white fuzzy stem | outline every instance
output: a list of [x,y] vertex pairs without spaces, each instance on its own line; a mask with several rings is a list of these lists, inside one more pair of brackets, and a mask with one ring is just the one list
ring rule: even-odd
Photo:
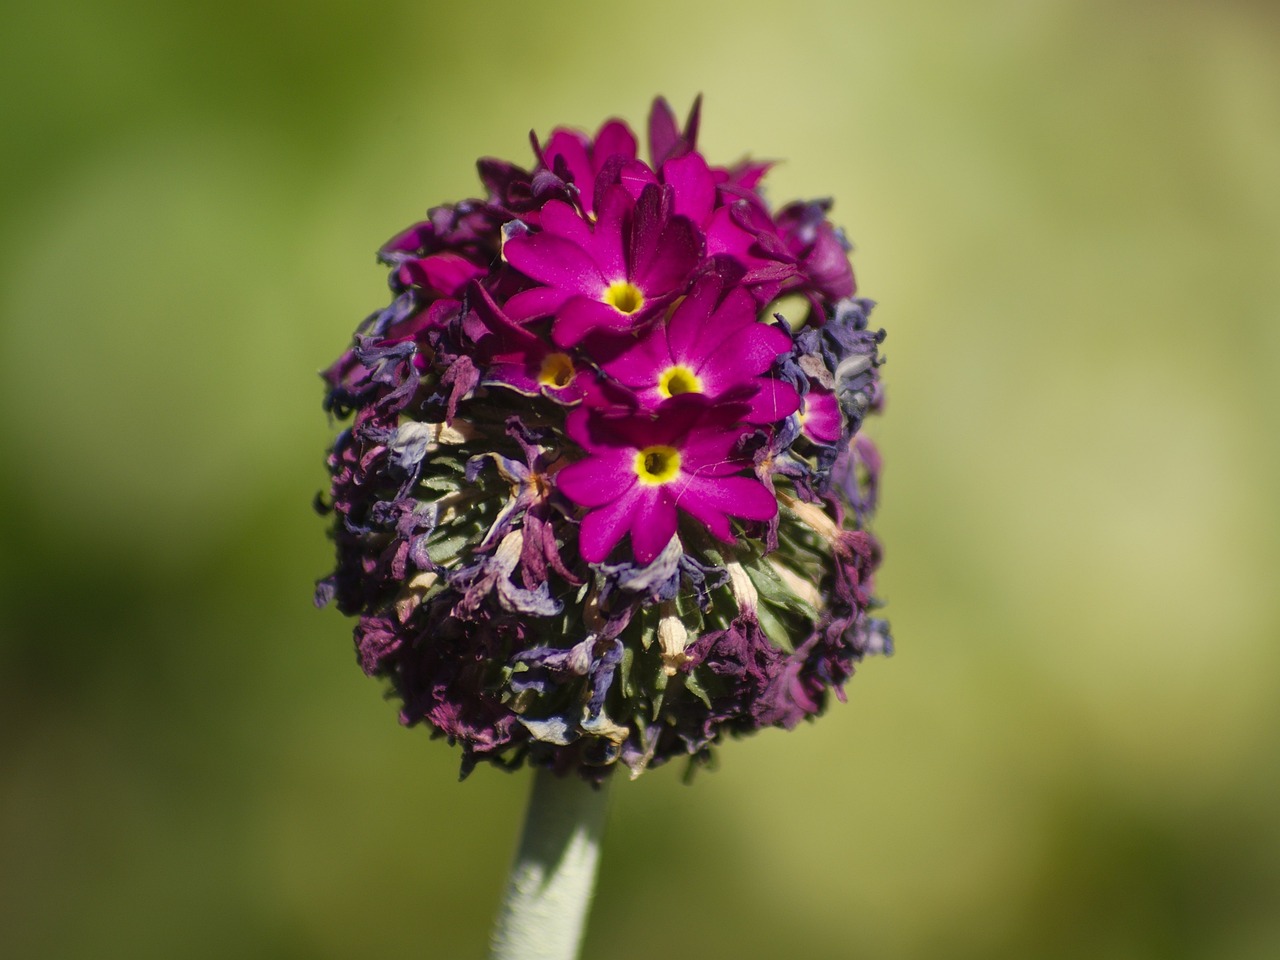
[[606,808],[606,787],[595,788],[573,775],[558,777],[540,768],[535,774],[523,831],[491,942],[490,960],[573,960],[577,957],[595,881]]

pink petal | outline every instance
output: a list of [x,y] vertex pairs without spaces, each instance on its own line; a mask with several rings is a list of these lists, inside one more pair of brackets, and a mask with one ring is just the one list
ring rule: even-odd
[[620,169],[618,182],[622,185],[633,199],[638,199],[643,192],[644,188],[651,184],[657,185],[659,182],[657,176],[649,166],[638,160],[623,165]]
[[[726,422],[719,414],[715,404],[706,395],[695,393],[685,393],[666,399],[646,417],[633,417],[636,427],[634,435],[638,446],[653,444],[667,444],[684,451],[690,439],[702,436],[717,436],[726,432],[723,428]],[[745,409],[745,405],[735,405],[730,413],[735,415]]]
[[682,458],[682,469],[692,474],[712,476],[740,471],[745,465],[741,457],[733,455],[733,450],[745,432],[742,428],[734,429],[709,429],[693,430],[680,446]]
[[675,192],[673,213],[687,217],[696,224],[701,225],[709,219],[714,206],[716,195],[715,180],[701,154],[692,152],[665,162],[662,167],[663,181],[673,187]]
[[508,387],[526,396],[533,396],[540,393],[540,385],[535,377],[530,374],[526,364],[514,362],[495,362],[485,368],[481,382],[487,385],[499,385]]
[[706,230],[707,255],[712,255],[720,253],[728,254],[746,265],[754,259],[749,254],[749,249],[754,241],[754,235],[745,230],[734,221],[730,207],[724,206],[714,211]]
[[701,520],[705,514],[721,513],[740,518],[756,520],[769,520],[778,513],[776,497],[755,477],[731,476],[714,478],[692,477],[679,493],[678,506]]
[[602,563],[626,532],[632,519],[637,493],[633,490],[612,503],[591,511],[583,518],[579,530],[579,547],[583,559],[590,563]]
[[[670,347],[670,355],[684,363],[689,363],[693,357],[702,358],[695,350],[698,341],[703,335],[722,288],[722,284],[717,276],[711,275],[699,279],[690,293],[679,305],[673,314],[667,328],[667,336]],[[754,321],[754,309],[751,317]]]
[[727,172],[726,184],[748,190],[754,190],[773,164],[769,162],[759,162],[745,161]]
[[565,426],[565,432],[571,440],[588,451],[594,451],[598,446],[592,438],[591,429],[591,417],[588,410],[581,408],[572,411],[566,415]]
[[833,392],[812,387],[804,399],[804,418],[802,426],[803,432],[812,439],[821,443],[834,443],[841,437],[843,426],[838,403]]
[[751,411],[745,418],[748,422],[761,424],[777,422],[789,416],[798,410],[800,405],[800,396],[793,386],[787,382],[768,377],[761,377],[756,382],[760,385],[760,389],[751,400]]
[[591,456],[561,469],[555,476],[556,487],[575,503],[587,507],[600,507],[617,499],[637,484],[638,480],[632,464],[633,455],[628,451],[621,455]]
[[851,296],[855,291],[855,282],[848,254],[839,240],[832,226],[824,222],[819,228],[817,238],[803,262],[803,270],[815,287],[828,299],[836,300]]
[[538,282],[580,294],[595,296],[604,288],[605,282],[596,264],[581,247],[569,240],[547,233],[541,233],[518,237],[507,242],[504,251],[507,260],[517,269]]
[[[492,349],[509,351],[516,350],[526,353],[531,351],[546,354],[545,346],[533,333],[513,321],[494,301],[489,291],[478,283],[471,288],[470,297],[474,316],[480,320],[482,330],[490,335],[492,342]],[[477,337],[476,333],[464,322],[471,336]]]
[[600,329],[625,330],[631,325],[632,317],[621,313],[610,305],[586,296],[575,296],[567,301],[557,315],[552,332],[553,340],[561,347],[573,346],[591,331]]
[[682,217],[669,218],[665,209],[664,193],[652,186],[646,188],[636,205],[631,240],[629,270],[630,278],[649,297],[655,297],[682,288],[701,256],[703,244],[701,234],[691,221]]
[[626,191],[621,186],[613,186],[604,191],[597,209],[597,221],[589,243],[583,245],[583,249],[587,251],[596,263],[606,282],[593,294],[598,296],[609,282],[627,278],[627,265],[624,246],[623,233],[626,219],[632,208],[632,203]]
[[585,136],[577,131],[560,128],[554,131],[543,150],[543,156],[547,166],[553,173],[557,172],[557,159],[561,160],[568,171],[569,179],[582,192],[589,203],[590,188],[594,178],[593,168],[588,153],[588,142]]
[[673,364],[667,345],[667,335],[661,323],[656,323],[638,339],[630,342],[622,352],[603,363],[604,370],[622,383],[633,388],[655,388],[663,371]]
[[559,310],[564,303],[574,295],[571,291],[555,287],[535,287],[515,295],[506,301],[504,308],[506,315],[510,320],[520,323],[539,317],[549,316]]
[[542,210],[540,223],[544,232],[570,241],[585,251],[589,249],[592,239],[592,233],[589,226],[571,205],[556,199],[546,202]]
[[690,275],[702,259],[704,244],[701,233],[693,223],[684,217],[673,217],[661,234],[657,255],[650,260],[642,280],[636,280],[638,286],[657,295],[671,291],[682,292]]
[[610,120],[605,123],[597,133],[592,151],[593,166],[597,171],[603,166],[605,159],[613,155],[623,156],[630,160],[637,157],[637,142],[635,136],[627,125],[619,120]]
[[708,392],[720,392],[736,384],[744,382],[769,370],[778,355],[790,352],[793,344],[790,336],[775,327],[761,323],[753,323],[747,327],[734,330],[727,337],[700,356],[696,370],[708,387]]
[[601,456],[611,455],[633,457],[636,450],[654,441],[642,438],[635,443],[626,435],[628,426],[638,417],[626,416],[604,416],[595,411],[580,407],[564,419],[564,431],[573,442],[586,451]]
[[650,487],[643,493],[644,499],[637,498],[637,508],[632,515],[631,528],[632,548],[636,561],[641,564],[648,564],[664,549],[675,533],[677,522],[677,512],[666,487]]

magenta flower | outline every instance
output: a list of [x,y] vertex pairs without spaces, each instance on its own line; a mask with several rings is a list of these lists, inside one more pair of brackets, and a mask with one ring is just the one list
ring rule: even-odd
[[857,288],[848,256],[849,245],[827,218],[830,207],[830,200],[808,203],[793,203],[781,210],[776,219],[781,236],[788,251],[795,259],[807,293],[830,301],[838,301],[852,296]]
[[702,254],[702,238],[689,219],[671,214],[671,193],[651,184],[634,200],[622,186],[611,187],[604,192],[595,224],[583,219],[569,204],[552,200],[541,209],[541,231],[512,238],[505,244],[504,255],[510,264],[540,285],[510,297],[505,306],[507,314],[517,322],[554,314],[553,338],[560,347],[572,346],[593,330],[627,331],[652,316],[683,289]]
[[668,401],[657,416],[604,417],[586,409],[573,410],[566,420],[566,434],[587,452],[587,458],[562,469],[556,476],[556,485],[570,500],[587,509],[579,531],[581,554],[589,563],[601,563],[628,532],[635,559],[639,564],[650,564],[676,533],[678,511],[690,515],[723,542],[735,542],[729,517],[768,521],[778,512],[775,497],[757,478],[740,475],[751,466],[751,458],[734,451],[748,432],[739,423],[743,409],[735,405],[715,407],[699,396],[684,396]]
[[726,294],[722,278],[713,274],[700,278],[690,295],[681,301],[667,320],[655,323],[635,340],[618,341],[622,351],[602,364],[605,371],[631,390],[643,406],[652,410],[674,395],[703,394],[709,398],[745,401],[749,409],[742,419],[752,423],[776,423],[797,410],[801,401],[793,385],[766,375],[778,356],[792,352],[792,336],[777,327],[758,321],[755,301],[743,288],[731,287]]
[[[663,185],[671,190],[673,212],[690,220],[704,234],[706,257],[725,256],[737,262],[746,271],[740,282],[751,289],[760,304],[775,298],[786,281],[794,282],[800,273],[796,258],[781,237],[763,200],[755,193],[738,185],[729,171],[710,167],[703,156],[696,152],[685,152],[662,163],[657,173],[638,159],[617,166],[617,180],[635,198],[651,185]],[[759,175],[764,168],[752,167]]]
[[604,124],[592,140],[579,131],[561,128],[555,130],[542,150],[542,159],[545,166],[563,180],[573,183],[578,189],[578,201],[584,212],[590,215],[594,210],[594,195],[597,178],[608,162],[617,158],[621,160],[635,160],[637,152],[637,143],[634,135],[624,122],[617,120],[610,120]]
[[609,404],[608,385],[601,382],[595,369],[579,355],[557,349],[543,337],[511,321],[480,284],[473,284],[470,290],[471,311],[463,321],[464,328],[474,342],[476,352],[483,364],[484,372],[481,382],[487,385],[503,385],[527,396],[543,395],[565,405],[574,405],[590,397],[599,405]]

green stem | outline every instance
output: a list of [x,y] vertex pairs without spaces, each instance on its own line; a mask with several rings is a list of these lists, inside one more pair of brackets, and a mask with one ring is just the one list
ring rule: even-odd
[[573,775],[558,777],[540,768],[535,774],[523,831],[491,943],[490,960],[573,960],[577,957],[595,881],[606,808],[606,787],[596,788]]

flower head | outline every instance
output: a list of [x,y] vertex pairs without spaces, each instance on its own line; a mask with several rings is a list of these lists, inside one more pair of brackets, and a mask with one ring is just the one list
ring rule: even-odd
[[[774,214],[757,189],[767,164],[711,165],[698,149],[698,104],[682,127],[661,98],[649,116],[647,161],[626,124],[609,120],[592,136],[562,128],[535,144],[531,168],[488,158],[478,165],[488,196],[438,208],[383,246],[392,302],[362,322],[349,348],[325,373],[327,410],[350,421],[329,454],[330,492],[319,508],[331,517],[338,562],[315,596],[358,618],[355,645],[362,669],[393,684],[405,724],[422,724],[462,747],[464,773],[483,760],[508,767],[525,762],[599,779],[622,765],[634,775],[678,756],[702,762],[721,739],[769,726],[789,728],[822,712],[865,655],[892,650],[887,626],[870,615],[879,547],[867,526],[878,498],[880,457],[860,426],[880,409],[878,332],[867,327],[871,301],[857,299],[844,236],[827,220],[830,202],[796,203]],[[775,298],[800,293],[808,310],[785,319],[770,312]]]

